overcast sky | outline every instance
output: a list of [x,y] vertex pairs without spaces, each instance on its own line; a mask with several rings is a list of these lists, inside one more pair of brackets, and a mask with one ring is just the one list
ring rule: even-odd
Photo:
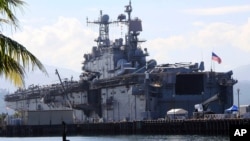
[[[238,67],[250,64],[250,4],[249,0],[222,0],[218,1],[214,0],[159,0],[155,1],[149,0],[131,0],[133,10],[132,17],[137,17],[142,20],[143,31],[138,38],[148,40],[140,45],[143,48],[147,48],[150,55],[148,59],[154,58],[160,64],[165,63],[188,62],[196,62],[205,61],[205,70],[210,70],[212,65],[216,71],[228,71]],[[87,16],[90,21],[97,20],[101,9],[104,14],[108,14],[111,20],[116,20],[118,15],[124,12],[124,6],[128,4],[130,0],[26,0],[26,5],[23,10],[23,12],[17,11],[21,29],[14,32],[8,35],[25,46],[30,51],[41,60],[43,64],[71,69],[81,73],[83,58],[83,54],[91,52],[91,48],[97,44],[94,41],[98,33],[98,25],[87,25],[86,20]],[[110,39],[119,38],[125,34],[127,28],[116,24],[110,26]],[[222,60],[221,64],[211,61],[211,56],[213,50]]]

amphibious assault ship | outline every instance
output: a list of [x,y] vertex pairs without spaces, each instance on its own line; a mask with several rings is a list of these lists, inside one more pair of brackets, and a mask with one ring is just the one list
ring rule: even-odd
[[[190,119],[193,116],[194,108],[199,102],[215,113],[224,113],[225,109],[233,106],[233,85],[238,82],[232,78],[232,71],[224,72],[204,71],[204,62],[194,63],[157,64],[157,60],[147,60],[146,58],[149,54],[147,48],[140,48],[144,41],[139,39],[139,36],[142,31],[142,21],[138,18],[131,18],[132,8],[131,1],[125,8],[125,14],[120,14],[116,21],[110,21],[109,16],[100,12],[99,20],[91,22],[87,20],[88,24],[97,24],[99,27],[99,35],[94,41],[98,44],[92,48],[92,52],[83,55],[84,60],[82,70],[79,81],[62,81],[58,71],[55,70],[61,83],[43,86],[32,85],[25,89],[19,89],[14,93],[6,95],[5,100],[7,107],[11,108],[21,113],[21,118],[24,124],[59,124],[62,120],[73,123],[84,122],[103,122],[144,120],[165,118],[167,111],[179,108],[186,110]],[[112,41],[109,37],[109,25],[113,23],[127,25],[127,32],[124,38],[119,38]]]

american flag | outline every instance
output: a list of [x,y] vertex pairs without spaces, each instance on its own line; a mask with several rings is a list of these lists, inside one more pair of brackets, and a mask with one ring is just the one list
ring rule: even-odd
[[212,60],[216,61],[220,64],[222,61],[220,57],[218,56],[213,52],[212,53]]

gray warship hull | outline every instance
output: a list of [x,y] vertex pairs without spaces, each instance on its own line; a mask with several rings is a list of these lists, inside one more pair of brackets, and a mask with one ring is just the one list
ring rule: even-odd
[[[61,83],[47,86],[41,86],[33,85],[26,89],[20,89],[12,94],[6,95],[5,100],[7,106],[21,113],[22,117],[24,123],[41,124],[55,124],[60,120],[66,120],[73,123],[86,122],[102,122],[125,121],[156,119],[166,118],[167,111],[174,109],[183,109],[187,111],[187,118],[192,118],[195,111],[195,105],[201,103],[205,109],[217,114],[225,113],[223,111],[233,105],[233,85],[238,82],[232,78],[232,71],[224,72],[204,71],[204,62],[198,63],[187,63],[165,64],[157,65],[156,60],[148,60],[145,58],[149,55],[147,48],[141,49],[141,45],[144,41],[139,40],[138,36],[142,30],[141,20],[137,18],[131,19],[132,8],[131,3],[124,8],[127,15],[123,14],[118,15],[117,21],[109,21],[109,16],[100,14],[100,18],[96,21],[92,22],[87,21],[87,23],[99,25],[99,37],[94,41],[98,44],[92,48],[92,52],[88,54],[84,54],[84,58],[82,70],[79,81],[66,81],[62,82],[59,74],[56,70]],[[119,38],[112,41],[109,38],[109,25],[113,23],[120,24],[126,24],[128,31],[124,38]],[[53,120],[57,122],[53,122],[50,111],[62,112],[54,117]],[[41,113],[45,113],[42,120],[40,117]],[[65,112],[65,110],[72,110],[72,112]]]
[[[138,74],[134,74],[105,80],[97,81],[90,86],[90,91],[96,95],[92,103],[97,103],[100,108],[99,115],[109,121],[120,121],[124,119],[129,120],[135,120],[156,119],[165,118],[168,110],[180,108],[188,111],[188,116],[190,119],[193,115],[195,104],[200,103],[220,93],[219,97],[216,101],[209,103],[209,109],[215,113],[220,114],[224,113],[225,109],[233,105],[233,90],[232,86],[233,82],[230,77],[230,73],[203,72],[189,73],[182,73],[178,72],[174,73],[162,72],[164,73]],[[94,101],[98,99],[101,101]]]

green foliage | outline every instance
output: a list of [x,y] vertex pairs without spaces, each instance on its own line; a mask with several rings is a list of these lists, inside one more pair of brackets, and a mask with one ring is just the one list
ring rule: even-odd
[[0,18],[0,22],[2,23],[13,24],[14,26],[18,26],[18,20],[15,15],[14,12],[15,12],[15,8],[22,8],[22,6],[26,3],[20,0],[0,0],[0,12],[2,17]]
[[[12,81],[16,86],[24,86],[25,69],[29,70],[31,65],[32,72],[36,66],[37,67],[43,72],[47,74],[46,70],[42,63],[30,52],[22,45],[8,37],[0,33],[0,76],[4,76],[8,79]],[[22,5],[26,3],[20,0],[0,0],[0,15],[2,16],[0,19],[0,24],[5,23],[13,25],[18,28],[18,21],[13,12],[17,8],[21,8]]]

